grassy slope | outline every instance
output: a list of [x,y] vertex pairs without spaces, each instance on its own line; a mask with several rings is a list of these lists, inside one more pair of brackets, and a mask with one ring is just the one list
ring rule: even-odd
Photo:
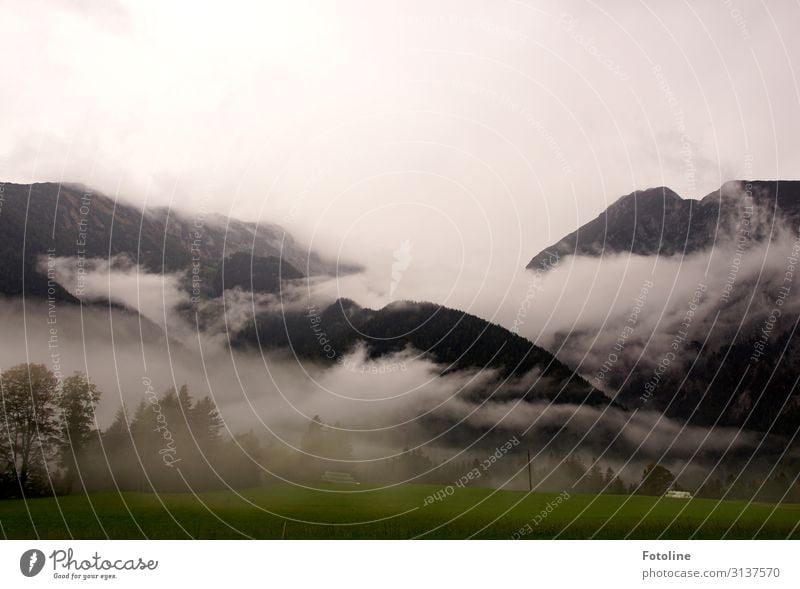
[[[242,491],[239,497],[233,493],[173,494],[113,493],[78,496],[22,501],[0,501],[0,535],[9,538],[139,538],[276,538],[307,539],[317,538],[350,539],[410,538],[421,535],[427,538],[509,538],[551,502],[557,495],[476,489],[459,489],[444,501],[424,506],[425,497],[437,491],[439,487],[411,485],[389,489],[342,494],[342,487],[329,487],[321,492],[285,486],[275,486]],[[800,538],[800,531],[792,530],[800,519],[800,505],[775,506],[711,500],[682,500],[641,497],[572,495],[524,537],[528,538],[588,538],[597,532],[596,538],[657,538],[687,538],[696,532],[696,538],[719,538],[738,517],[739,521],[725,537],[736,538]],[[683,514],[672,524],[673,517],[685,507]],[[574,524],[569,523],[589,506]]]

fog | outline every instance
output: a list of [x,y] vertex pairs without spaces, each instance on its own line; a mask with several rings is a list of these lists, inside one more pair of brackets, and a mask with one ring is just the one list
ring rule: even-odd
[[[321,309],[343,295],[375,309],[412,292],[422,300],[435,300],[441,274],[425,262],[414,245],[408,244],[398,252],[387,252],[383,264],[366,264],[366,271],[339,277],[315,277],[285,283],[280,294],[251,294],[238,289],[225,291],[223,299],[192,305],[179,275],[150,274],[123,259],[90,262],[81,269],[84,306],[59,305],[56,311],[59,363],[71,370],[85,370],[106,393],[98,411],[98,422],[106,425],[121,402],[133,408],[142,398],[138,384],[145,375],[164,389],[187,383],[195,396],[211,395],[218,404],[230,433],[256,427],[278,437],[289,446],[297,445],[298,433],[315,415],[353,432],[362,458],[395,452],[387,444],[468,447],[489,433],[486,444],[502,433],[525,433],[546,444],[606,450],[613,440],[615,456],[649,456],[670,445],[674,459],[696,455],[701,439],[704,459],[728,449],[755,445],[753,436],[718,430],[706,439],[706,429],[682,426],[653,412],[627,414],[616,408],[595,409],[521,402],[515,397],[534,385],[549,386],[535,373],[518,382],[505,382],[493,371],[442,373],[442,369],[412,351],[371,361],[362,346],[352,350],[342,363],[324,367],[296,357],[288,349],[283,353],[231,350],[228,344],[255,314],[300,311],[312,304]],[[757,210],[752,235],[772,231],[773,241],[749,241],[737,254],[736,219],[724,219],[715,248],[687,256],[649,257],[619,254],[602,258],[565,257],[547,271],[518,271],[507,285],[496,280],[503,263],[485,269],[489,279],[473,284],[463,281],[445,297],[447,304],[494,321],[548,349],[612,397],[615,392],[599,370],[612,349],[619,353],[617,370],[651,370],[668,348],[691,306],[691,330],[713,337],[731,337],[745,320],[755,321],[768,311],[791,256],[796,254],[797,231]],[[4,303],[4,325],[19,338],[5,338],[4,366],[27,360],[52,363],[47,305],[27,302],[23,314],[17,301]],[[76,259],[58,258],[53,262],[56,280],[75,293],[79,266]],[[797,311],[798,298],[794,292],[786,298],[784,312]],[[734,263],[736,268],[734,288],[724,297]],[[632,325],[621,348],[617,345],[626,325]],[[11,344],[25,340],[25,350]],[[680,370],[680,355],[671,370]]]
[[[241,351],[227,344],[258,313],[279,313],[348,298],[373,309],[401,300],[432,301],[500,324],[549,350],[613,398],[616,389],[598,372],[625,332],[616,370],[649,370],[661,359],[691,307],[692,330],[725,337],[768,312],[797,237],[797,228],[778,225],[772,242],[751,243],[740,257],[733,233],[706,252],[666,258],[621,254],[599,258],[563,257],[547,273],[524,270],[533,255],[596,216],[623,193],[665,184],[687,198],[700,198],[732,178],[797,179],[800,90],[793,69],[800,42],[792,25],[800,20],[798,5],[701,5],[555,2],[497,4],[478,1],[437,3],[301,2],[164,3],[149,0],[78,3],[37,0],[5,4],[0,50],[15,57],[0,64],[7,89],[0,96],[0,181],[77,181],[137,207],[172,207],[192,217],[199,210],[279,225],[324,259],[359,264],[364,270],[287,282],[277,296],[226,290],[223,299],[193,305],[182,285],[185,276],[151,274],[123,259],[91,260],[82,275],[82,306],[12,299],[0,302],[2,370],[20,362],[43,362],[56,372],[85,371],[103,392],[96,423],[106,428],[119,406],[134,408],[143,400],[146,378],[160,391],[186,383],[195,397],[210,396],[218,405],[228,436],[251,429],[287,448],[296,448],[314,415],[351,433],[357,462],[384,458],[410,447],[446,456],[475,457],[518,434],[535,453],[579,451],[634,473],[652,459],[682,468],[752,451],[761,441],[752,433],[684,425],[653,412],[520,401],[515,395],[548,382],[535,372],[508,383],[491,371],[448,372],[409,351],[375,360],[358,346],[339,364],[320,366],[286,352]],[[53,266],[57,282],[77,293],[77,260],[58,257]],[[723,295],[735,261],[737,271],[732,295]],[[786,298],[786,311],[797,311],[797,289]]]
[[97,425],[104,429],[122,404],[130,411],[144,401],[150,381],[157,392],[187,384],[195,399],[209,395],[219,408],[227,438],[248,430],[286,450],[300,452],[300,438],[314,416],[348,432],[355,453],[345,462],[362,463],[399,456],[401,449],[419,449],[442,460],[479,459],[513,436],[521,436],[539,461],[574,452],[584,456],[602,457],[603,464],[620,468],[635,481],[644,464],[657,459],[668,465],[702,468],[730,451],[737,455],[752,453],[759,439],[752,434],[719,428],[712,430],[684,425],[650,411],[626,412],[616,407],[594,408],[520,400],[520,396],[532,386],[551,387],[536,371],[517,379],[505,380],[492,371],[463,371],[442,375],[442,368],[411,351],[371,360],[363,346],[357,346],[339,363],[326,367],[297,358],[291,352],[267,353],[233,351],[220,343],[219,334],[194,331],[194,339],[178,340],[192,332],[190,324],[174,330],[182,318],[172,317],[171,338],[146,318],[118,307],[58,305],[54,313],[45,303],[8,300],[0,304],[0,318],[6,330],[2,345],[3,369],[20,362],[43,362],[61,378],[77,370],[86,372],[104,394],[96,410]]
[[[617,352],[628,371],[651,369],[671,347],[673,340],[680,330],[689,332],[689,341],[732,341],[738,332],[748,336],[778,303],[784,316],[777,328],[788,330],[798,309],[800,298],[796,289],[791,288],[797,258],[799,230],[778,218],[774,222],[762,215],[753,224],[753,235],[766,229],[772,240],[737,242],[735,228],[723,228],[714,247],[691,255],[666,257],[619,254],[602,258],[568,257],[554,270],[538,278],[534,304],[542,313],[529,313],[518,331],[557,354],[559,358],[577,368],[597,386],[604,386],[595,376],[609,353]],[[685,358],[679,354],[673,370],[680,371]],[[779,289],[789,284],[789,290],[783,294]],[[622,336],[621,349],[615,347]]]

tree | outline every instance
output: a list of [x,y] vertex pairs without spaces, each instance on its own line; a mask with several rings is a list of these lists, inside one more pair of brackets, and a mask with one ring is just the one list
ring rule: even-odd
[[112,483],[121,488],[141,490],[173,490],[221,488],[226,477],[233,481],[246,478],[240,468],[252,468],[251,464],[239,460],[232,449],[238,447],[230,441],[224,441],[221,436],[222,420],[213,401],[207,397],[195,401],[187,386],[183,384],[177,392],[172,387],[159,396],[149,393],[129,416],[123,407],[118,411],[114,421],[101,436],[104,451],[109,458],[105,473],[100,473],[96,480],[107,487]]
[[260,480],[262,471],[261,463],[263,452],[259,438],[251,429],[249,432],[236,435],[233,440],[228,441],[222,448],[224,454],[223,469],[223,477],[227,485],[237,488],[247,488],[257,486]]
[[223,426],[223,421],[216,406],[212,400],[206,396],[195,403],[189,412],[190,427],[200,449],[205,450],[216,445],[220,442],[220,433]]
[[319,416],[315,415],[309,424],[301,442],[301,450],[303,454],[300,458],[301,468],[305,476],[312,480],[317,479],[326,470],[335,470],[335,466],[331,465],[329,458],[331,455],[330,438],[329,434],[331,430],[324,424]]
[[772,502],[770,503],[780,502],[786,495],[790,488],[790,483],[784,472],[780,471],[764,481],[755,499],[759,501]]
[[390,465],[392,480],[402,481],[415,480],[419,482],[428,482],[428,472],[432,470],[434,465],[431,459],[425,454],[421,448],[410,449],[406,446],[400,455],[390,460]]
[[353,453],[353,448],[350,439],[350,435],[349,431],[343,428],[340,423],[336,423],[333,428],[328,427],[325,431],[326,443],[328,450],[328,456],[334,459],[341,460],[348,460],[352,459]]
[[725,490],[723,485],[719,478],[714,478],[706,481],[696,492],[696,496],[702,498],[721,499]]
[[587,474],[587,469],[580,457],[576,454],[570,454],[552,469],[552,474],[549,478],[550,484],[559,489],[570,487],[571,488],[577,484],[581,492],[589,492],[584,487],[584,480]]
[[613,495],[623,495],[627,494],[627,489],[625,483],[615,474],[613,470],[609,467],[606,472],[605,477],[606,482],[605,493]]
[[639,488],[639,493],[645,495],[652,495],[657,496],[662,495],[675,483],[675,477],[668,469],[658,464],[650,464],[644,470],[641,484]]
[[322,455],[325,451],[324,432],[323,430],[324,426],[319,416],[315,415],[309,425],[302,439],[301,448],[304,453],[317,456]]
[[34,493],[43,489],[35,489],[38,478],[44,475],[47,462],[52,456],[52,443],[58,432],[56,409],[57,381],[52,372],[44,364],[19,364],[0,374],[0,395],[2,402],[0,409],[0,455],[2,459],[2,477],[13,486],[14,482],[23,494]]
[[119,439],[130,437],[130,430],[129,419],[126,411],[124,405],[121,405],[118,409],[112,422],[102,435],[107,441],[107,443],[115,443]]
[[68,490],[72,489],[78,474],[78,456],[84,449],[95,431],[94,426],[94,410],[101,394],[85,375],[80,373],[76,373],[63,381],[60,393],[56,399],[60,420],[59,442],[60,464],[65,470],[65,479]]
[[579,484],[580,492],[583,492],[595,494],[600,492],[604,487],[605,483],[603,473],[598,463],[596,461],[593,466],[586,472],[585,476],[581,479]]

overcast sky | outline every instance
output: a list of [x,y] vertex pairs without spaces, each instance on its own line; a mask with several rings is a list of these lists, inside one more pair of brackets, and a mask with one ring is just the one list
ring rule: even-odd
[[419,273],[398,296],[448,301],[448,292],[464,285],[458,303],[467,308],[470,293],[519,270],[536,252],[595,216],[619,196],[641,188],[667,184],[685,197],[701,197],[733,177],[799,178],[800,95],[795,68],[800,52],[800,6],[794,2],[513,2],[509,1],[219,2],[1,0],[0,176],[12,181],[60,180],[84,183],[125,200],[192,210],[201,206],[247,219],[278,222],[328,255],[384,264],[388,276],[394,253],[407,241]]

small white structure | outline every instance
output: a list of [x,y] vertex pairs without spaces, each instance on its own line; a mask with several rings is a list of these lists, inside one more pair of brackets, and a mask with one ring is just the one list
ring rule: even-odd
[[668,498],[685,499],[692,499],[692,496],[690,492],[686,491],[671,490],[667,490],[664,496]]
[[341,484],[358,485],[360,484],[351,474],[347,472],[325,471],[321,478],[322,481],[330,483]]

